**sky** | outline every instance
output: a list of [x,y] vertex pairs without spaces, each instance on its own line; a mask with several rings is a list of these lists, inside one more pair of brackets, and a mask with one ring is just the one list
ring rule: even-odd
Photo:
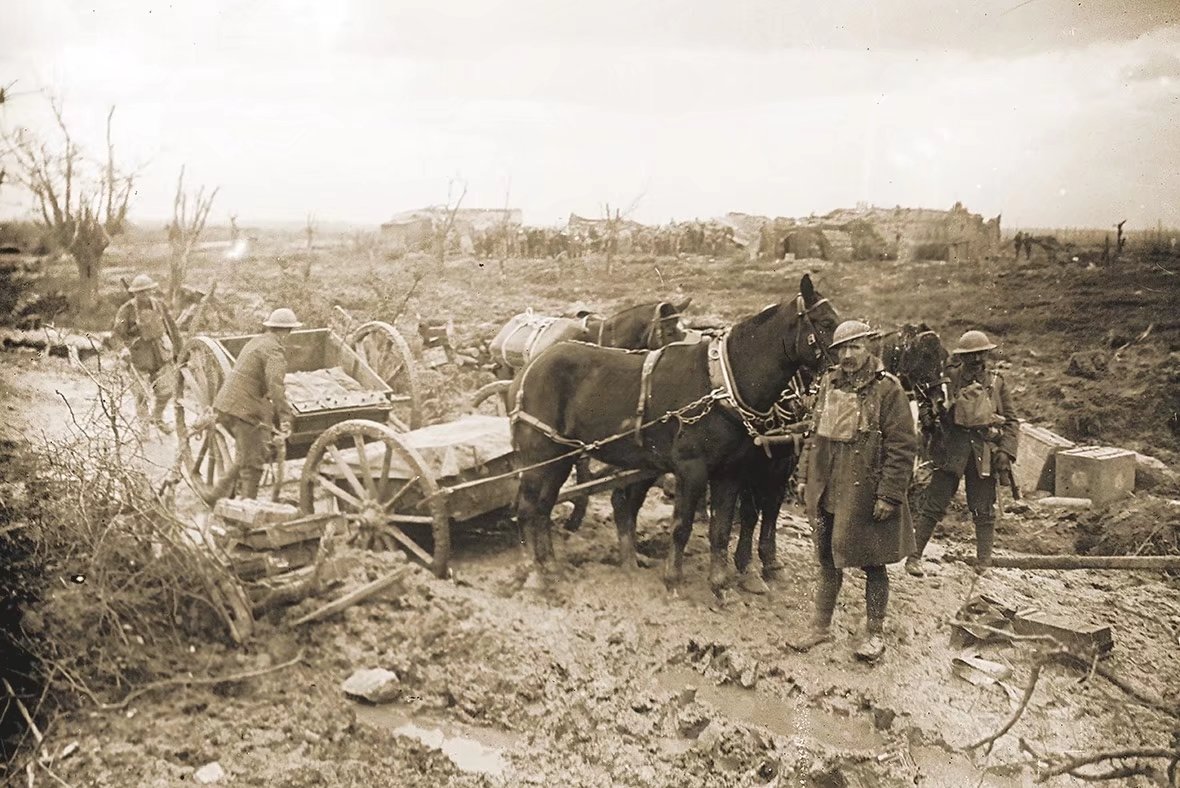
[[[305,218],[375,225],[398,212],[447,201],[448,189],[466,183],[465,207],[517,207],[529,224],[557,224],[571,213],[601,217],[606,203],[650,223],[739,212],[798,217],[862,203],[948,209],[956,201],[987,217],[1002,214],[1005,227],[1107,227],[1124,218],[1129,227],[1180,226],[1180,2],[1173,0],[603,0],[576,3],[551,0],[225,0],[42,0],[7,3],[0,31],[0,85],[8,85],[0,130],[24,128],[52,138],[49,96],[59,98],[74,136],[92,153],[103,155],[106,111],[114,104],[114,140],[120,161],[140,169],[132,220],[166,221],[181,165],[189,183],[220,187],[210,222],[224,224],[233,213],[243,226]],[[27,214],[31,201],[9,182],[0,187],[0,216]]]

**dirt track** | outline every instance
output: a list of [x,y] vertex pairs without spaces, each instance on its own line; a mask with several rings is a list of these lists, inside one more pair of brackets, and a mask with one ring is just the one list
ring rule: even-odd
[[[1170,728],[1160,715],[1127,705],[1118,690],[1059,667],[1046,670],[1025,716],[988,757],[969,758],[955,750],[997,729],[1013,707],[1001,686],[977,687],[952,675],[949,620],[968,597],[981,593],[1079,621],[1114,624],[1116,647],[1106,665],[1122,678],[1176,700],[1180,684],[1180,592],[1157,573],[995,571],[977,585],[969,567],[949,559],[970,550],[966,526],[954,522],[929,550],[941,562],[938,576],[914,580],[893,566],[887,655],[875,668],[851,659],[851,639],[863,626],[863,578],[848,576],[837,613],[837,640],[803,656],[782,650],[782,639],[807,623],[813,577],[806,525],[795,511],[780,522],[779,550],[788,570],[766,597],[733,592],[719,605],[707,590],[704,528],[693,534],[682,596],[669,598],[653,569],[629,577],[613,565],[615,536],[606,499],[599,498],[580,533],[560,535],[556,550],[567,571],[544,595],[522,590],[524,558],[510,529],[487,522],[458,534],[454,583],[438,581],[420,571],[408,588],[294,633],[283,623],[312,604],[272,616],[245,650],[200,645],[182,658],[195,675],[219,675],[277,665],[306,650],[301,664],[251,681],[151,693],[118,712],[77,711],[50,729],[44,749],[54,754],[75,740],[79,749],[52,768],[70,784],[165,785],[191,781],[195,769],[217,760],[233,785],[767,785],[976,785],[1019,785],[1030,779],[1018,738],[1052,754],[1167,742]],[[1095,386],[1110,396],[1120,376],[1146,374],[1172,351],[1178,327],[1157,321],[1156,337],[1125,352],[1107,381],[1087,381],[1080,392],[1064,374],[1063,348],[1101,342],[1101,321],[1069,318],[1079,304],[1050,304],[1059,323],[1040,329],[1031,315],[1033,293],[1051,290],[1049,276],[1070,281],[1063,299],[1094,295],[1076,283],[1092,272],[1019,272],[992,278],[970,312],[971,296],[926,271],[937,290],[925,299],[934,313],[908,315],[900,269],[882,270],[871,288],[849,269],[826,264],[819,285],[848,314],[880,315],[879,321],[924,317],[952,337],[970,322],[1005,336],[1010,373],[1030,411],[1055,422],[1071,411],[1064,401]],[[715,292],[698,307],[727,320],[762,304],[767,283],[798,275],[749,271],[722,281],[709,263],[688,269],[680,284],[688,292]],[[22,357],[11,402],[26,414],[63,385],[84,401],[87,381],[53,359],[32,364]],[[1101,415],[1103,437],[1174,460],[1175,436],[1122,415],[1122,405],[1092,395],[1085,405]],[[1034,508],[1028,514],[1010,515],[1000,525],[1000,549],[1018,545],[1070,551],[1076,525]],[[383,666],[399,674],[400,697],[394,706],[366,707],[344,698],[338,686],[354,669]],[[654,560],[664,557],[671,506],[654,492],[640,519],[640,551]],[[984,646],[968,651],[1013,667],[1008,684],[1018,693],[1033,664],[1033,646]],[[437,309],[465,285],[450,279],[422,299],[421,311]],[[1127,332],[1136,335],[1166,307],[1136,305]],[[496,292],[478,315],[489,320],[521,294]],[[422,738],[447,736],[441,751],[393,731],[414,724]],[[635,267],[631,281],[648,287],[648,267]],[[556,292],[532,301],[539,310],[557,303]],[[1053,385],[1070,389],[1068,397],[1042,398]],[[370,574],[380,571],[380,558],[365,557]],[[723,282],[747,291],[723,293]]]

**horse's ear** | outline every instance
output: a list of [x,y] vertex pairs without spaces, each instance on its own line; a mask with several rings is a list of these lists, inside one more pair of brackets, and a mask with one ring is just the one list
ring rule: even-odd
[[813,301],[817,298],[816,292],[809,273],[804,273],[800,281],[800,293],[803,297],[805,302],[809,303]]
[[691,295],[678,302],[672,302],[670,305],[672,309],[672,314],[680,314],[684,313],[692,302],[693,298]]

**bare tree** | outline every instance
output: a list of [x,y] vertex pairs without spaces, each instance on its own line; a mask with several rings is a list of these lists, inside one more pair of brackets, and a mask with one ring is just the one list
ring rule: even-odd
[[186,279],[190,254],[203,231],[215,197],[219,190],[218,186],[206,195],[205,186],[201,185],[191,197],[191,213],[190,209],[190,195],[185,192],[184,185],[185,167],[181,166],[174,201],[173,218],[169,233],[169,239],[171,247],[169,297],[174,309],[180,309],[181,291]]
[[316,222],[314,214],[310,212],[307,215],[305,225],[306,247],[306,255],[303,264],[302,274],[305,281],[310,279],[313,254],[314,239],[318,228]]
[[457,199],[454,198],[455,180],[449,180],[447,202],[444,208],[442,221],[435,219],[435,248],[438,266],[442,268],[445,264],[446,257],[450,236],[454,227],[457,213],[466,195],[468,187],[466,180],[462,184],[462,189]]
[[107,117],[106,132],[107,154],[105,163],[99,164],[88,159],[71,134],[64,118],[61,105],[55,100],[50,101],[56,123],[57,139],[43,139],[24,127],[3,135],[4,150],[10,156],[14,166],[12,177],[32,194],[40,221],[60,248],[68,252],[74,259],[79,276],[78,305],[83,311],[91,308],[97,295],[102,258],[113,237],[123,231],[137,173],[124,173],[117,168],[111,128],[115,106],[110,107]]
[[625,222],[637,207],[644,194],[642,191],[631,203],[625,211],[621,211],[616,207],[613,213],[609,202],[604,203],[605,229],[606,234],[603,240],[607,274],[611,274],[613,270],[613,258],[618,246],[619,233],[623,229]]

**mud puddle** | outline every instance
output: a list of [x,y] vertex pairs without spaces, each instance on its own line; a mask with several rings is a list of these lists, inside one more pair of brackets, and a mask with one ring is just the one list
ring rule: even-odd
[[443,753],[462,771],[503,777],[510,772],[510,767],[504,753],[518,745],[519,737],[504,731],[434,719],[417,714],[407,707],[390,704],[376,706],[356,705],[357,720],[364,724],[388,730],[396,735],[414,739]]
[[696,699],[715,708],[732,721],[756,726],[783,737],[808,739],[835,750],[853,752],[878,752],[886,745],[870,719],[859,719],[807,707],[801,700],[787,701],[731,685],[716,685],[700,674],[687,667],[671,667],[655,675],[655,685],[659,691],[678,693],[690,686],[696,688]]

